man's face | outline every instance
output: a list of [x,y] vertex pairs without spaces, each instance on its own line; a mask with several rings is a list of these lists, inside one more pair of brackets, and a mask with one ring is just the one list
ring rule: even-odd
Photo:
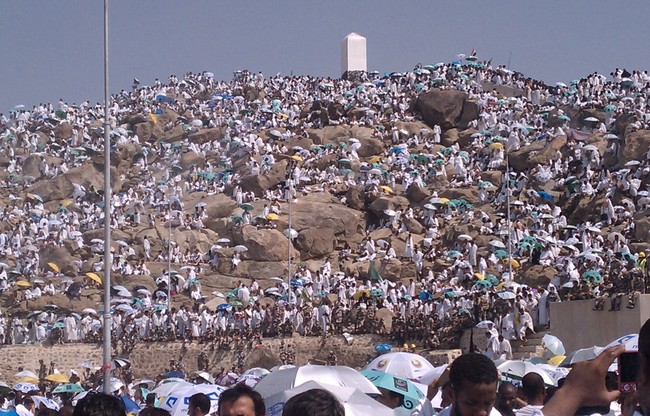
[[235,400],[230,402],[223,402],[220,409],[219,416],[256,416],[253,401],[250,397],[246,396],[242,396]]
[[515,388],[506,388],[499,391],[497,398],[497,407],[504,409],[508,409],[513,410],[514,408],[517,396],[517,392]]
[[464,380],[461,385],[452,389],[454,400],[454,416],[488,416],[493,407],[496,399],[496,382],[485,384],[474,384]]

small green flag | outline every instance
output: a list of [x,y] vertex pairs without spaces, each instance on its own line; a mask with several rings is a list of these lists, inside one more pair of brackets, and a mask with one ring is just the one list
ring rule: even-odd
[[368,273],[371,280],[376,280],[380,282],[384,281],[375,267],[373,262],[371,261],[369,265]]

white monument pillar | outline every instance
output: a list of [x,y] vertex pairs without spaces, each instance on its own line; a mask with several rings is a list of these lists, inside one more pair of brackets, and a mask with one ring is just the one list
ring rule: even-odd
[[367,72],[367,63],[366,38],[356,33],[352,32],[343,39],[341,47],[341,64],[342,74],[344,75],[349,72]]

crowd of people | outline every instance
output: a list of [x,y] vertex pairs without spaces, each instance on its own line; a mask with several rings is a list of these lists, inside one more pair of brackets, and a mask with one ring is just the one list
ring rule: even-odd
[[[201,230],[211,218],[204,203],[186,207],[185,200],[195,192],[229,195],[241,209],[241,214],[227,219],[231,226],[277,227],[278,216],[287,214],[284,200],[296,201],[315,192],[327,192],[350,204],[345,190],[358,186],[368,198],[407,196],[410,189],[442,182],[448,189],[469,190],[467,198],[444,199],[434,190],[422,204],[413,202],[377,213],[368,210],[365,237],[361,243],[345,243],[337,258],[328,257],[317,267],[298,264],[289,277],[249,276],[228,292],[205,293],[201,281],[215,271],[235,272],[245,253],[226,236],[209,247],[183,247],[168,240],[116,241],[111,269],[116,275],[143,276],[143,286],[114,286],[112,333],[125,342],[189,339],[228,346],[234,338],[258,342],[264,337],[296,332],[305,335],[380,333],[400,342],[417,342],[426,347],[452,346],[463,329],[489,319],[503,338],[525,340],[530,331],[549,325],[551,302],[593,298],[595,310],[620,309],[623,295],[630,295],[626,307],[634,308],[637,295],[646,291],[647,265],[635,218],[648,207],[649,152],[622,163],[627,135],[648,128],[650,108],[646,102],[650,79],[645,72],[616,69],[609,78],[595,73],[571,83],[550,86],[498,65],[468,61],[417,67],[407,73],[368,74],[363,82],[302,76],[271,76],[242,71],[230,82],[216,81],[209,72],[170,78],[113,95],[108,116],[101,105],[57,103],[21,108],[0,116],[0,154],[8,160],[7,173],[0,185],[8,190],[0,216],[7,225],[0,234],[0,291],[10,294],[14,305],[62,294],[77,300],[83,291],[98,284],[103,266],[104,240],[83,238],[86,233],[104,226],[102,191],[76,182],[72,193],[54,204],[29,191],[33,185],[91,163],[94,155],[103,154],[102,123],[107,116],[114,155],[131,158],[139,180],[112,196],[111,227],[116,230],[164,227]],[[92,308],[72,312],[49,305],[29,314],[0,314],[0,340],[5,343],[100,341],[104,315]],[[412,133],[397,126],[419,120],[411,100],[433,89],[464,91],[479,107],[479,117],[469,122],[471,140],[444,146],[446,135],[438,125]],[[338,144],[287,147],[286,143],[310,143],[310,131],[332,125],[368,126],[385,147],[373,157],[359,156],[362,140],[347,137]],[[77,271],[89,260],[93,271],[80,280],[61,273],[56,264],[42,264],[39,251],[52,245],[69,247]],[[506,159],[538,143],[561,143],[544,164],[517,169]],[[240,184],[244,175],[266,175],[286,160],[285,180],[258,195]],[[413,277],[396,281],[381,278],[382,271],[395,259],[413,266]],[[549,281],[532,287],[521,283],[525,270],[535,265],[551,271]],[[179,140],[170,142],[137,136],[136,118]],[[206,157],[204,166],[180,167],[180,159],[186,152]],[[567,113],[602,109],[603,119],[570,119]],[[181,268],[154,277],[149,270],[153,261]],[[189,139],[212,128],[222,128],[223,138],[211,140]],[[506,98],[486,85],[510,87],[518,93]],[[574,218],[572,210],[581,202],[589,207],[584,217]],[[35,175],[24,172],[32,155],[39,157]],[[346,270],[347,264],[366,263],[368,273]],[[373,238],[374,232],[389,229],[389,238]],[[170,309],[168,296],[186,303]],[[453,233],[452,227],[466,227],[468,234]],[[326,103],[332,103],[342,111],[328,111]],[[64,125],[70,128],[69,136],[60,134]]]

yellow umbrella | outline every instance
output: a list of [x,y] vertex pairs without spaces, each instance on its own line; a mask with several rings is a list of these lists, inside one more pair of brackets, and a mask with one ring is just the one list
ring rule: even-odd
[[299,162],[302,162],[303,160],[303,158],[297,155],[292,155],[291,158]]
[[31,377],[24,377],[19,379],[18,379],[16,383],[25,383],[38,384],[39,382],[39,380],[35,378]]
[[287,119],[289,118],[289,115],[288,115],[284,113],[278,113],[277,116]]
[[28,282],[23,280],[20,280],[16,282],[15,285],[19,287],[31,287],[31,283]]
[[503,149],[504,147],[505,146],[501,143],[497,142],[490,144],[490,148],[497,149]]
[[57,273],[60,273],[60,267],[56,264],[52,262],[48,262],[50,263],[46,263]]
[[483,274],[476,272],[478,273],[474,273],[474,275],[477,279],[482,280],[486,279],[485,278]]
[[66,376],[62,374],[50,374],[44,378],[44,380],[53,382],[58,383],[69,383],[69,378]]
[[381,161],[381,157],[379,156],[374,156],[369,159],[369,163],[379,163]]
[[[512,267],[515,269],[517,269],[521,267],[521,264],[515,259],[510,259]],[[507,265],[508,259],[504,259],[504,263],[506,263]]]
[[359,300],[362,296],[370,297],[371,294],[369,290],[365,289],[357,291],[353,296],[354,301],[355,300]]
[[68,207],[73,204],[73,200],[69,199],[65,199],[67,200],[63,200],[61,203],[62,206],[67,208]]
[[266,216],[266,219],[271,220],[279,220],[280,216],[274,213],[271,213]]
[[451,201],[447,198],[439,198],[438,201],[440,203],[448,203]]
[[87,272],[85,275],[92,280],[100,284],[102,284],[103,283],[101,277],[95,273],[91,272]]
[[381,187],[380,185],[380,189],[384,191],[385,192],[389,193],[393,193],[394,192],[392,188],[386,185],[382,185]]
[[566,356],[562,355],[558,355],[548,359],[547,363],[550,365],[552,365],[558,367],[566,358]]

